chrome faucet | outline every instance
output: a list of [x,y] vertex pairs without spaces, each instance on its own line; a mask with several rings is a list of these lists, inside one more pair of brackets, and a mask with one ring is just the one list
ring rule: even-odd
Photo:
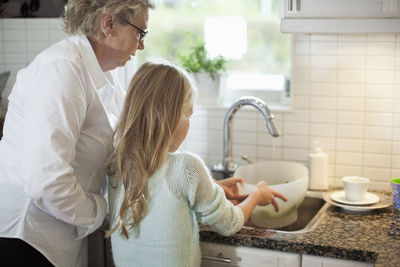
[[224,121],[223,130],[223,158],[222,163],[217,164],[212,166],[212,171],[214,178],[218,179],[222,179],[226,178],[231,177],[236,169],[237,165],[233,162],[232,155],[232,124],[233,118],[236,112],[243,106],[248,105],[255,107],[262,114],[266,121],[266,125],[268,130],[272,137],[276,137],[280,136],[279,132],[276,127],[274,123],[274,117],[268,108],[264,101],[258,98],[249,96],[242,97],[234,103],[232,105],[228,110],[225,117]]

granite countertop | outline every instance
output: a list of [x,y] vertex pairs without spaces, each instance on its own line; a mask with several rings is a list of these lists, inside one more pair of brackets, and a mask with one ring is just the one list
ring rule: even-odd
[[234,235],[229,237],[219,235],[206,226],[200,226],[200,240],[203,241],[221,243],[230,245],[262,248],[287,252],[310,255],[331,257],[341,259],[351,260],[375,263],[376,267],[400,266],[400,214],[393,212],[393,206],[382,209],[374,210],[366,214],[354,214],[345,213],[340,208],[330,205],[326,210],[324,215],[315,229],[310,232],[304,233],[295,233],[274,232],[263,229],[243,229]]

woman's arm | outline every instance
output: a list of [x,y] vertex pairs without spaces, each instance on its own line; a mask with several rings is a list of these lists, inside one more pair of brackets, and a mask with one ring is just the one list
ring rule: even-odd
[[24,109],[25,130],[24,152],[22,158],[22,171],[26,182],[25,191],[40,209],[62,221],[77,227],[78,239],[92,232],[101,225],[106,214],[107,206],[104,198],[97,194],[87,192],[77,180],[72,164],[75,159],[77,142],[81,134],[81,128],[86,119],[87,106],[86,93],[84,89],[85,84],[81,76],[82,69],[67,60],[58,60],[39,72],[25,98]]

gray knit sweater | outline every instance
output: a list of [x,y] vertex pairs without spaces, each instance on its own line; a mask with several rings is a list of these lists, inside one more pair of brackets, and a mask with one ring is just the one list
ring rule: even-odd
[[[194,155],[186,152],[169,153],[167,160],[157,172],[150,178],[148,186],[149,193],[148,202],[148,212],[138,226],[131,230],[129,240],[122,237],[119,229],[111,235],[113,257],[116,266],[166,266],[177,267],[200,266],[201,258],[199,244],[198,223],[209,225],[219,233],[223,235],[231,235],[240,230],[244,222],[243,214],[241,209],[232,205],[225,197],[224,190],[214,183],[207,168],[201,159]],[[117,177],[111,177],[110,180],[112,185],[119,184],[116,188],[109,187],[109,198],[111,222],[112,227],[116,225],[119,209],[123,199],[124,189],[118,181]]]

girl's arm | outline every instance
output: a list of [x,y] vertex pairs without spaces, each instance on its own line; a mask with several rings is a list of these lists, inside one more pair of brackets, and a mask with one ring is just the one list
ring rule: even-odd
[[231,177],[232,178],[228,178],[221,180],[215,180],[214,178],[214,182],[217,184],[224,190],[226,198],[232,202],[234,204],[238,204],[240,203],[248,197],[248,195],[241,195],[239,192],[238,185],[236,184],[240,183],[243,184],[243,178],[239,178]]
[[244,222],[246,223],[250,217],[254,209],[257,205],[264,206],[271,204],[274,206],[276,212],[279,212],[279,207],[274,197],[278,197],[285,201],[287,201],[286,197],[279,193],[267,187],[265,182],[258,183],[256,188],[244,201],[237,205],[239,207],[242,209],[244,217]]

